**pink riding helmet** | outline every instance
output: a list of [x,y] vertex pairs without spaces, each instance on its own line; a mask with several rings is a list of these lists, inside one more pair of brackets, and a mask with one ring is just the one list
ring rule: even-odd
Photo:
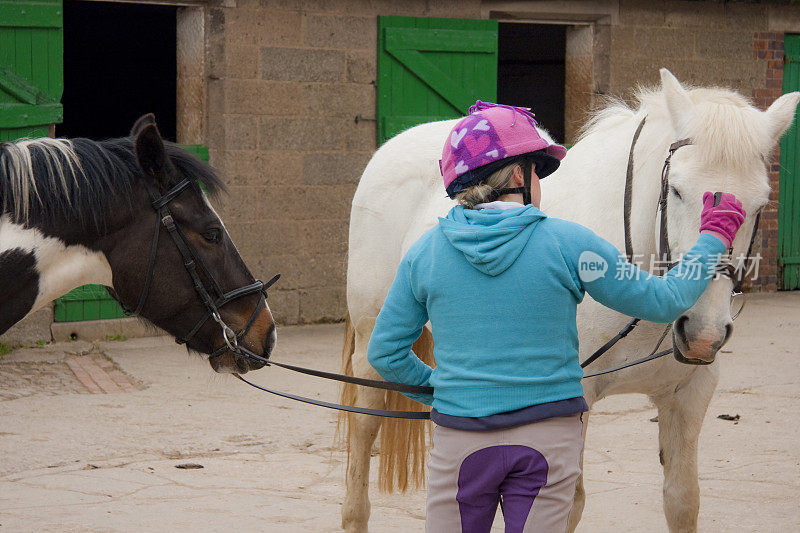
[[469,115],[460,120],[451,131],[444,146],[440,167],[448,195],[452,198],[462,189],[485,180],[492,173],[510,163],[507,158],[530,154],[537,167],[537,173],[540,179],[555,171],[566,154],[566,148],[557,144],[551,144],[541,136],[535,127],[537,123],[529,109],[479,101],[469,109]]

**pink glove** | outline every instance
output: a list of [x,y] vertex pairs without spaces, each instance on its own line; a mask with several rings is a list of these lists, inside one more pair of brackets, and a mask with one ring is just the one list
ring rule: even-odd
[[714,194],[708,191],[703,194],[703,209],[701,215],[700,233],[710,233],[718,238],[729,248],[739,228],[745,219],[746,213],[740,201],[732,194],[718,192]]

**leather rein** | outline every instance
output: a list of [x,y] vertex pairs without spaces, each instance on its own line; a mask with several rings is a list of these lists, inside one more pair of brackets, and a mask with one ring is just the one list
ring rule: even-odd
[[[279,362],[253,353],[238,344],[236,334],[229,337],[226,333],[225,337],[229,349],[239,356],[250,359],[268,366],[272,365],[300,373],[351,384],[405,393],[433,395],[433,387],[410,385],[370,379],[311,369]],[[260,390],[286,398],[314,405],[348,412],[393,418],[414,419],[430,419],[429,411],[404,411],[375,409],[332,403],[278,391],[252,383],[238,374],[234,374],[238,379]],[[671,254],[668,241],[667,224],[667,198],[669,190],[669,177],[671,157],[678,148],[692,144],[692,140],[684,139],[671,144],[661,173],[661,191],[659,200],[660,224],[659,254],[664,258],[670,268],[678,263],[671,263]],[[624,223],[626,255],[630,263],[634,260],[631,239],[630,224],[635,146],[646,121],[646,117],[639,123],[632,140],[627,167],[624,200]],[[673,352],[673,348],[658,351],[673,324],[668,324],[651,352],[647,356],[615,367],[584,375],[584,379],[604,375],[657,359]],[[630,333],[641,320],[635,317],[611,339],[592,354],[581,365],[582,369],[586,367],[612,348],[615,344]],[[734,281],[732,296],[739,295],[744,275],[744,269],[735,267],[727,260],[723,265],[721,273]],[[757,215],[747,254],[748,258],[753,244],[758,223]],[[733,318],[739,317],[740,309]],[[277,276],[271,280],[270,285],[276,280]]]

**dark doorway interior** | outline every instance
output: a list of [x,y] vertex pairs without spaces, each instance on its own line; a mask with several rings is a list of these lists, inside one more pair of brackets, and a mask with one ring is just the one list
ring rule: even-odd
[[56,135],[67,137],[86,137],[97,139],[126,136],[136,118],[148,112],[154,112],[163,137],[172,140],[176,138],[176,7],[125,3],[64,0],[64,78],[65,86],[62,101],[64,108],[64,122],[56,127]]
[[498,101],[505,104],[530,107],[536,115],[537,121],[545,127],[558,142],[564,140],[565,73],[566,26],[517,23],[499,23]]

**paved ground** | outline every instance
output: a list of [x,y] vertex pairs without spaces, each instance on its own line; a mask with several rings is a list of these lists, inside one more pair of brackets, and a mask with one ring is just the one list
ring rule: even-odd
[[[336,417],[328,410],[299,405],[255,391],[229,377],[214,375],[206,362],[187,353],[168,339],[154,338],[98,344],[70,343],[14,352],[0,360],[0,531],[250,531],[313,532],[338,531],[340,502],[343,494],[343,454],[332,446]],[[701,525],[702,531],[800,531],[800,431],[797,419],[800,412],[800,293],[752,297],[721,360],[721,382],[706,419],[700,445]],[[585,466],[589,496],[581,532],[666,531],[660,499],[661,475],[657,455],[655,411],[643,397],[616,396],[599,403],[593,412],[588,437]],[[281,328],[276,358],[333,370],[338,368],[341,325]],[[424,493],[417,492],[400,496],[373,494],[372,531],[422,531]],[[335,386],[273,369],[252,374],[259,382],[326,399],[335,399]],[[738,423],[716,419],[719,414],[741,415]],[[186,464],[201,464],[203,469],[177,469]]]

